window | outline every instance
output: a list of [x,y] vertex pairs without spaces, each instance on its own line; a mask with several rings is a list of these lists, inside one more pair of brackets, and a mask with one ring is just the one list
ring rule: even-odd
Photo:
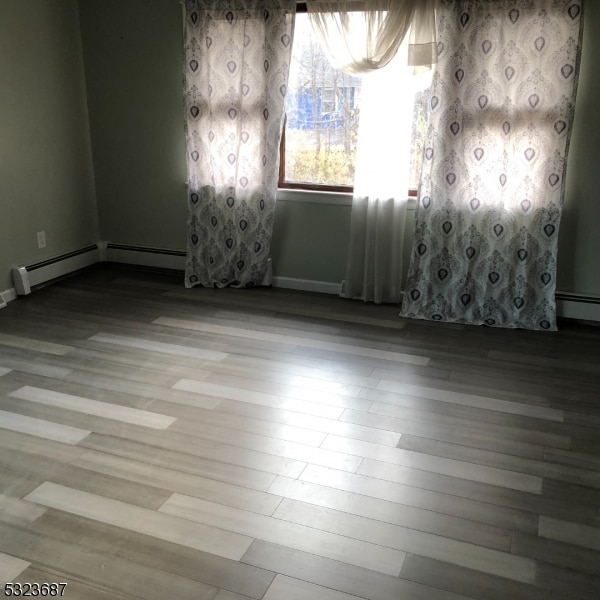
[[[285,109],[286,117],[281,147],[279,187],[351,192],[354,179],[354,168],[360,108],[361,77],[347,74],[332,68],[316,37],[313,33],[306,13],[297,13]],[[420,169],[426,125],[427,109],[429,101],[429,89],[418,91],[415,97],[413,120],[411,166],[411,189],[408,195],[415,195]]]

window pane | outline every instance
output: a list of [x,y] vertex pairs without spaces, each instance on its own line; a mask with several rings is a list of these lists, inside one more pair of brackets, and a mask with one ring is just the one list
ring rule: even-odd
[[286,103],[286,115],[285,169],[286,181],[335,185],[352,185],[354,178],[354,165],[359,111],[358,106],[361,81],[359,77],[348,75],[332,68],[312,30],[306,14],[296,14],[293,52]]
[[429,77],[426,88],[420,90],[415,93],[415,100],[413,112],[411,156],[409,178],[409,189],[417,189],[419,183],[425,139],[427,128],[428,109],[430,105],[431,93],[430,85],[432,79]]
[[[336,186],[343,185],[352,186],[354,181],[354,169],[360,108],[361,77],[349,75],[332,68],[317,39],[313,34],[307,14],[297,14],[286,104],[285,179],[287,183],[305,183]],[[415,95],[415,103],[412,118],[412,144],[410,174],[410,188],[417,188],[420,172],[430,96],[429,85],[421,85]]]

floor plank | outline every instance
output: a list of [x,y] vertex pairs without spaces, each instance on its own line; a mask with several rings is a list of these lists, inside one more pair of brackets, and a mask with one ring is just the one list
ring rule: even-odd
[[505,600],[509,598],[513,600],[572,600],[573,596],[559,592],[511,580],[444,562],[414,555],[408,555],[401,576],[416,583],[425,583],[436,588],[450,591],[457,594],[468,594],[470,598],[478,600]]
[[432,534],[405,527],[384,523],[378,520],[350,514],[344,512],[312,505],[288,499],[284,499],[273,515],[276,518],[338,534],[349,536],[385,547],[441,560],[483,572],[497,575],[526,583],[534,583],[534,561],[525,558]]
[[221,398],[287,410],[302,412],[310,415],[336,419],[341,415],[343,409],[334,405],[324,405],[309,401],[283,398],[277,395],[251,390],[247,390],[227,385],[186,379],[182,379],[173,386],[174,389],[214,396]]
[[315,598],[322,600],[356,600],[356,596],[334,590],[300,580],[281,575],[277,575],[263,598],[266,600],[311,600]]
[[234,532],[246,536],[274,543],[278,542],[292,548],[305,551],[383,573],[397,575],[400,571],[405,556],[403,552],[353,538],[346,537],[314,528],[284,521],[279,519],[228,507],[178,494],[173,494],[159,510],[164,513]]
[[[253,459],[250,463],[255,466],[245,466],[237,463],[242,462],[249,462],[244,458],[245,453],[234,447],[235,455],[229,459],[237,462],[228,462],[218,459],[229,458],[227,454],[223,457],[220,451],[215,453],[210,443],[204,446],[211,446],[211,457],[201,456],[198,447],[187,448],[199,454],[192,454],[161,448],[157,446],[144,444],[116,437],[93,434],[86,440],[84,447],[77,447],[81,454],[87,450],[94,450],[161,467],[170,468],[174,467],[179,471],[261,491],[266,491],[277,475],[267,470],[257,469]],[[267,469],[286,471],[285,465],[291,462],[274,456],[272,462],[266,454],[261,466]],[[292,474],[302,470],[304,463],[299,463],[295,461],[291,463]],[[225,448],[226,453],[230,448]]]
[[375,519],[379,521],[414,529],[499,550],[510,551],[512,531],[476,522],[472,520],[447,515],[416,507],[333,488],[326,486],[278,476],[267,491],[284,498],[301,501],[317,506],[342,511],[349,514]]
[[0,552],[0,585],[3,585],[9,582],[13,582],[20,574],[22,572],[29,567],[31,563]]
[[0,428],[30,435],[68,444],[76,444],[88,436],[92,432],[81,429],[30,417],[0,410]]
[[539,535],[542,537],[566,542],[600,551],[600,527],[592,527],[588,525],[556,519],[545,516],[540,516],[539,525]]
[[204,550],[225,558],[240,559],[252,541],[250,538],[199,524],[195,525],[189,521],[134,506],[118,501],[48,482],[44,482],[24,498],[27,501],[106,523],[111,524],[200,550]]
[[[26,560],[37,567],[52,570],[56,580],[70,584],[74,581],[83,581],[104,591],[113,591],[117,597],[121,594],[135,598],[146,598],[150,600],[162,600],[168,597],[198,598],[204,600],[213,600],[216,590],[211,586],[163,571],[151,569],[123,558],[113,553],[102,553],[88,549],[78,544],[69,544],[28,531],[8,527],[0,524],[0,533],[5,544]],[[67,584],[66,593],[68,598],[69,588]]]
[[538,517],[528,512],[472,499],[472,494],[464,481],[454,480],[457,488],[464,488],[463,497],[441,491],[426,489],[430,487],[448,490],[447,479],[438,479],[439,485],[410,485],[419,482],[408,473],[408,483],[401,483],[359,474],[350,473],[309,464],[298,479],[312,483],[329,486],[340,490],[359,493],[372,497],[417,507],[499,527],[529,532],[537,530]]
[[376,388],[381,391],[427,398],[473,407],[486,409],[554,421],[564,421],[564,415],[562,411],[546,407],[526,404],[494,398],[469,394],[464,394],[451,391],[427,387],[402,384],[397,382],[382,380]]
[[66,581],[70,598],[129,600],[172,597],[212,600],[263,600],[321,598],[328,600],[559,600],[600,597],[600,328],[566,320],[551,334],[399,319],[397,306],[355,302],[333,296],[279,289],[183,289],[183,276],[132,269],[107,264],[36,290],[0,310],[0,568],[19,581]]
[[278,572],[293,578],[369,600],[466,600],[466,597],[410,582],[405,579],[379,573],[308,553],[257,540],[252,545],[241,561],[248,564],[258,566],[270,565]]
[[44,341],[43,340],[0,333],[0,345],[5,345],[11,347],[20,348],[42,353],[57,355],[67,354],[71,349],[71,347],[65,345]]
[[179,345],[170,344],[144,339],[125,336],[120,336],[100,333],[91,337],[90,340],[106,344],[111,344],[135,348],[156,352],[210,360],[219,361],[224,359],[227,355],[221,352],[217,352]]
[[48,509],[43,516],[32,524],[31,529],[42,536],[61,541],[69,545],[78,544],[100,553],[117,554],[125,559],[158,571],[166,570],[180,576],[252,598],[261,599],[275,576],[273,572],[241,562],[122,528],[77,516],[69,513]]
[[84,413],[133,424],[156,429],[166,429],[176,420],[175,418],[150,412],[103,402],[42,389],[29,386],[26,386],[8,394],[13,397]]
[[[450,476],[533,493],[541,493],[542,485],[542,478],[537,476],[523,474],[515,470],[500,469],[481,465],[473,461],[468,462],[396,448],[390,448],[370,443],[329,435],[322,444],[323,448],[349,453],[354,453],[365,458],[371,459],[370,466],[375,462],[388,463]],[[372,474],[365,468],[361,467],[360,473],[368,475]]]
[[84,454],[72,463],[73,466],[147,485],[159,485],[163,489],[234,507],[241,508],[264,515],[272,515],[281,501],[281,497],[273,494],[269,494],[203,477],[195,476],[175,470],[163,468],[134,461],[103,453],[91,451]]

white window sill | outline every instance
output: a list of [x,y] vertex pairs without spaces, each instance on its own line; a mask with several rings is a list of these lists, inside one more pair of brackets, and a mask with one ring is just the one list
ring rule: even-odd
[[[276,201],[291,202],[303,202],[319,204],[347,206],[352,206],[352,194],[350,193],[295,189],[278,188],[276,196]],[[409,197],[408,201],[407,210],[416,210],[416,197]]]
[[351,206],[352,202],[352,193],[310,190],[278,188],[276,195],[276,201],[293,202],[306,202],[319,204],[338,205]]

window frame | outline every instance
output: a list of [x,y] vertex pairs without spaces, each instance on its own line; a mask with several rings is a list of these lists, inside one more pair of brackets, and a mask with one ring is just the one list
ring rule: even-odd
[[[352,194],[354,190],[353,185],[333,185],[308,182],[294,182],[286,181],[285,176],[285,150],[286,124],[287,118],[284,113],[284,118],[279,153],[279,162],[278,189],[306,190],[326,192],[347,193]],[[307,2],[296,2],[296,13],[308,13]],[[417,197],[417,189],[409,188],[407,195],[409,197]]]

